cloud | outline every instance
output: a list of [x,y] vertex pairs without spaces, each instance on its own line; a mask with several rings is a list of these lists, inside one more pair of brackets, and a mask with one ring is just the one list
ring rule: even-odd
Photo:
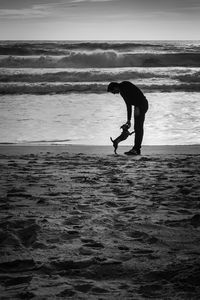
[[[199,0],[169,0],[165,2],[160,2],[160,0],[88,0],[61,0],[57,2],[52,2],[56,0],[49,0],[49,3],[44,3],[40,2],[42,3],[33,4],[29,7],[27,7],[27,2],[24,1],[24,7],[20,8],[13,8],[13,5],[9,8],[0,9],[0,19],[7,20],[14,19],[35,19],[50,18],[54,19],[66,18],[69,20],[80,18],[85,19],[89,17],[91,19],[100,17],[101,18],[106,18],[106,16],[117,19],[115,16],[124,16],[124,13],[128,14],[129,18],[137,18],[146,16],[149,18],[158,17],[156,18],[167,17],[192,15],[195,17],[199,12],[200,7],[199,4]],[[102,10],[99,10],[100,6],[96,10],[96,4],[100,5],[104,11],[102,16]],[[113,3],[112,11],[110,5],[107,11],[107,4]]]
[[58,2],[52,3],[47,3],[35,4],[31,6],[28,8],[22,8],[16,9],[18,8],[12,8],[0,9],[0,19],[17,19],[24,18],[22,19],[35,18],[43,18],[48,16],[52,16],[56,14],[56,10],[58,12],[71,7],[77,7],[82,4],[100,3],[107,2],[116,1],[120,1],[118,0],[69,0],[67,1]]
[[0,19],[21,19],[38,18],[42,18],[53,15],[57,9],[59,9],[58,10],[67,5],[72,3],[73,0],[69,0],[68,2],[47,3],[35,4],[27,8],[17,8],[13,9],[13,8],[0,9]]
[[50,11],[46,10],[43,6],[39,5],[34,5],[30,8],[16,9],[0,9],[0,19],[9,19],[32,18],[42,18],[50,15]]

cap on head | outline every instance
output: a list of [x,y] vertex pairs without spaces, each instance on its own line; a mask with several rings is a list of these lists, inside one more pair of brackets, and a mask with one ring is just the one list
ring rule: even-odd
[[119,88],[119,84],[116,82],[112,82],[108,85],[107,90],[107,92],[112,92],[115,88]]

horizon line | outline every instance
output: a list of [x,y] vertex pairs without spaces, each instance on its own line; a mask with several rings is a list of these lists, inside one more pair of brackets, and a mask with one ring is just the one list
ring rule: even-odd
[[1,39],[0,37],[0,41],[200,41],[200,39]]

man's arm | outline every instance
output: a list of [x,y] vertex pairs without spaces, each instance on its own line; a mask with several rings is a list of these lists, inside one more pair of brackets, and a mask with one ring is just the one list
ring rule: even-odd
[[123,126],[127,126],[129,129],[131,127],[131,123],[132,111],[132,106],[128,104],[126,104],[127,108],[127,122],[120,127],[121,129]]
[[135,106],[134,109],[134,117],[138,117],[140,114],[140,108],[137,106]]
[[132,110],[132,105],[128,104],[126,104],[127,108],[127,124],[131,124]]
[[131,123],[132,111],[132,107],[131,102],[128,96],[127,95],[127,91],[125,91],[125,89],[123,85],[121,83],[120,89],[120,93],[125,102],[127,110],[127,120],[126,124],[123,125],[127,125],[129,129],[131,127]]

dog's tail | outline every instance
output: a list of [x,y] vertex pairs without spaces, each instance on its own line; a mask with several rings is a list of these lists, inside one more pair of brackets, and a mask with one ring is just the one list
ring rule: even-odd
[[111,136],[110,139],[113,143],[114,142]]

